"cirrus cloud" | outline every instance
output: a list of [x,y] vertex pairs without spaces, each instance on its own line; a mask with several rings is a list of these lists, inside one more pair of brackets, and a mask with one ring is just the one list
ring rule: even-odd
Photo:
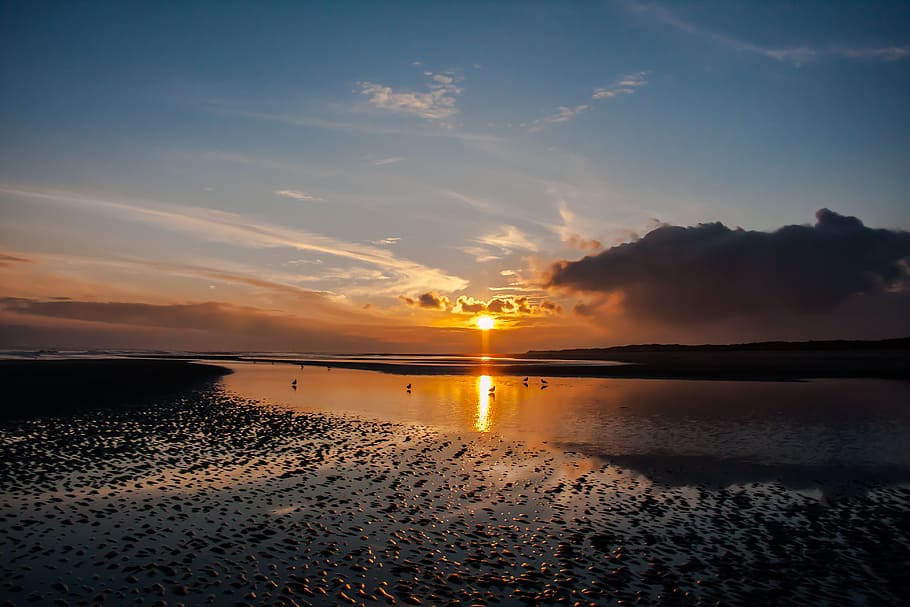
[[637,0],[622,0],[627,8],[634,12],[651,15],[660,23],[691,35],[730,49],[736,51],[758,55],[799,68],[806,64],[826,58],[836,58],[865,61],[889,62],[902,60],[910,57],[910,45],[880,45],[846,46],[842,45],[824,46],[805,44],[771,46],[740,39],[724,32],[708,29],[682,18],[675,12],[666,7],[652,3],[644,3]]
[[[40,202],[70,206],[95,211],[126,220],[149,224],[206,240],[254,249],[281,248],[332,256],[346,262],[349,266],[339,271],[346,276],[360,277],[362,285],[350,280],[345,281],[347,294],[368,293],[374,295],[392,295],[401,291],[420,290],[433,286],[451,291],[465,288],[469,283],[465,279],[396,255],[387,248],[341,240],[326,235],[274,224],[245,215],[216,209],[172,204],[143,199],[114,199],[58,190],[13,188],[0,185],[0,194]],[[368,274],[358,270],[357,266],[365,266],[374,271]]]
[[324,198],[318,197],[301,191],[288,189],[280,189],[274,191],[274,194],[280,197],[309,202],[314,201],[324,201]]
[[621,95],[630,95],[635,93],[637,89],[648,84],[648,71],[641,71],[625,75],[617,79],[613,84],[608,87],[600,87],[595,89],[592,95],[592,99],[597,100],[612,98]]

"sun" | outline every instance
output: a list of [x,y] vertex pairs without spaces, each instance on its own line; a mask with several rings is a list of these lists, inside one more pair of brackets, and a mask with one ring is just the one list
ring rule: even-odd
[[489,330],[493,328],[495,323],[494,319],[490,316],[486,315],[481,315],[476,320],[476,324],[479,329],[485,331]]

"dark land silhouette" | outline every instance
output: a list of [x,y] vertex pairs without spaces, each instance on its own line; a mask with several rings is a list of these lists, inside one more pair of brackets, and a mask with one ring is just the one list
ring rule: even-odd
[[110,406],[140,406],[152,400],[180,394],[195,387],[203,386],[230,371],[222,367],[172,360],[112,359],[73,359],[69,360],[0,360],[0,383],[8,395],[0,409],[0,418],[6,418],[33,415],[69,413],[78,410]]
[[[851,378],[910,379],[910,337],[881,340],[838,340],[795,342],[779,341],[718,345],[645,344],[583,349],[535,350],[524,353],[507,355],[512,361],[483,361],[454,355],[443,364],[410,364],[382,359],[382,354],[341,357],[315,357],[285,358],[217,352],[183,354],[178,357],[186,360],[249,361],[367,370],[404,375],[465,375],[491,373],[508,376],[599,377],[608,378],[776,381],[787,381],[817,378]],[[591,361],[612,361],[626,364],[606,365],[591,365]],[[175,358],[174,354],[159,354],[160,357]]]
[[880,340],[834,340],[797,342],[775,341],[717,345],[645,344],[598,348],[530,351],[522,356],[530,359],[609,360],[630,363],[626,366],[605,368],[610,377],[698,379],[762,379],[865,378],[910,379],[910,337]]

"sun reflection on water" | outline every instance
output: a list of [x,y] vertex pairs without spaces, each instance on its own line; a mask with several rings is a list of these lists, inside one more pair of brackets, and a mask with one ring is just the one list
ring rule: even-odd
[[492,378],[488,375],[482,375],[477,378],[477,395],[478,399],[477,412],[474,425],[476,430],[480,432],[489,432],[492,424],[490,413],[490,405],[491,397],[490,390],[492,386]]

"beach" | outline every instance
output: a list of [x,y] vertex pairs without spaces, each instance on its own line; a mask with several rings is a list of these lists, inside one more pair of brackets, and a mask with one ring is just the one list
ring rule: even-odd
[[[747,464],[739,477],[711,478],[709,460],[655,455],[650,442],[639,449],[596,449],[513,432],[496,417],[523,385],[492,378],[502,395],[488,401],[489,425],[416,423],[425,407],[411,408],[403,385],[363,384],[360,399],[400,398],[403,413],[388,416],[331,409],[327,385],[357,391],[358,374],[387,378],[374,373],[259,364],[219,371],[201,383],[194,367],[181,388],[130,406],[101,406],[48,415],[19,415],[3,420],[0,433],[0,533],[5,557],[0,565],[0,605],[372,605],[533,605],[537,604],[776,605],[898,604],[910,600],[905,572],[910,561],[910,487],[897,438],[882,441],[895,449],[890,474],[863,475],[875,450],[858,454],[851,486],[833,492],[824,479],[808,480],[798,470],[822,473],[795,455],[792,466]],[[542,389],[537,378],[535,395],[574,394],[569,384]],[[454,402],[465,400],[455,377],[448,385]],[[413,391],[430,389],[415,378]],[[887,457],[873,469],[886,470]]]

